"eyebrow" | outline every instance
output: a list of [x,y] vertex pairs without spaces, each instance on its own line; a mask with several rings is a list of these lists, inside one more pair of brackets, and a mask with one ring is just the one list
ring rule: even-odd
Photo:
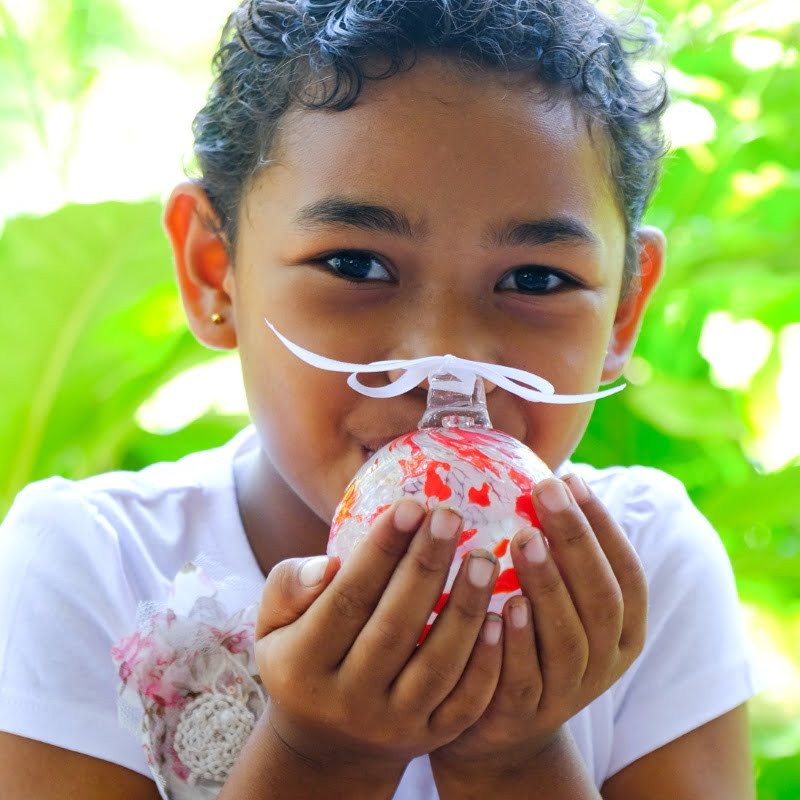
[[[397,210],[378,204],[350,199],[345,197],[334,196],[322,199],[301,207],[295,215],[295,224],[307,230],[344,226],[369,231],[379,232],[420,241],[426,238],[428,234],[426,226],[413,224],[408,216]],[[524,220],[514,219],[488,227],[482,238],[482,245],[487,248],[526,246],[560,243],[598,247],[600,243],[598,238],[584,223],[571,216],[558,216],[539,220]]]

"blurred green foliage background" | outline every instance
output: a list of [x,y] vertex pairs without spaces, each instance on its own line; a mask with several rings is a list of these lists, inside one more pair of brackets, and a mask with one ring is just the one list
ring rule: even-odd
[[[78,477],[113,468],[134,468],[222,442],[246,423],[236,363],[198,346],[185,328],[160,223],[160,196],[179,177],[190,152],[190,123],[208,88],[210,55],[231,2],[218,0],[0,0],[0,275],[6,288],[0,323],[0,514],[27,482],[53,474]],[[657,294],[628,374],[629,390],[599,404],[577,457],[598,464],[649,464],[678,476],[721,534],[731,558],[766,689],[751,705],[759,799],[800,798],[800,279],[800,62],[800,4],[770,0],[651,1],[650,12],[662,33],[674,103],[667,121],[673,144],[661,188],[646,220],[665,229],[669,240],[668,273]]]

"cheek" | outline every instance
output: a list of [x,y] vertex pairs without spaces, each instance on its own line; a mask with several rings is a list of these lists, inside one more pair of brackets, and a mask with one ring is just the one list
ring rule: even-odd
[[292,447],[308,461],[321,461],[328,457],[336,444],[342,403],[331,381],[323,377],[297,381],[283,379],[279,373],[272,372],[268,375],[248,376],[245,381],[248,388],[248,398],[253,416],[259,418],[259,423],[269,434],[269,442],[281,443],[282,447]]
[[[577,325],[560,331],[557,335],[536,341],[536,347],[546,349],[546,355],[528,363],[523,367],[540,374],[552,383],[557,394],[576,394],[596,391],[600,385],[609,326],[588,326],[591,335],[587,337],[587,329]],[[554,470],[572,455],[586,430],[594,407],[593,403],[554,405],[543,403],[532,403],[525,406],[526,426],[526,444]]]
[[553,366],[551,381],[556,388],[556,392],[567,394],[592,392],[596,390],[600,383],[607,345],[607,339],[599,331],[595,338],[588,342],[584,341],[574,346],[561,349],[558,360]]
[[360,464],[357,444],[347,434],[343,424],[353,399],[353,392],[346,386],[344,375],[315,371],[289,362],[284,354],[275,352],[264,353],[263,348],[257,362],[242,351],[242,365],[250,412],[263,447],[274,469],[299,497],[322,518],[329,518],[348,482]]
[[553,348],[548,377],[559,393],[582,393],[595,391],[600,383],[606,354],[613,324],[613,316],[608,312],[604,314],[589,314],[560,332]]
[[571,456],[584,434],[592,412],[592,404],[565,405],[561,406],[541,404],[537,404],[529,410],[527,426],[528,433],[525,442],[553,471]]

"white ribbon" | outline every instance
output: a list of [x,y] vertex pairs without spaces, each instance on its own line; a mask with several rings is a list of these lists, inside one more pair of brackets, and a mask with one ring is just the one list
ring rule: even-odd
[[[351,373],[347,380],[349,386],[364,395],[375,398],[386,398],[400,395],[414,388],[435,373],[444,372],[454,375],[463,384],[458,388],[471,395],[476,375],[528,401],[555,404],[572,404],[592,401],[615,394],[625,388],[625,383],[606,390],[586,394],[558,395],[551,384],[540,376],[516,368],[463,359],[452,355],[378,361],[365,364],[342,362],[316,354],[290,341],[265,319],[266,324],[292,353],[308,364],[329,371]],[[359,381],[358,374],[385,372],[391,370],[405,370],[401,376],[384,387],[374,388],[366,386]]]

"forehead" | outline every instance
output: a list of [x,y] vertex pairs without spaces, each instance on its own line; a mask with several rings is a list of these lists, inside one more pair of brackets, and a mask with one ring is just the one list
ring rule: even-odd
[[264,183],[289,192],[296,207],[328,195],[350,194],[402,208],[426,234],[439,225],[451,226],[456,216],[461,230],[486,222],[487,215],[536,214],[545,217],[568,215],[576,217],[614,247],[625,230],[610,181],[607,137],[591,129],[587,118],[569,101],[550,98],[527,75],[510,77],[482,71],[467,76],[450,60],[423,55],[412,68],[384,80],[366,81],[356,103],[345,111],[292,109],[282,118],[267,168],[254,180],[254,190]]

